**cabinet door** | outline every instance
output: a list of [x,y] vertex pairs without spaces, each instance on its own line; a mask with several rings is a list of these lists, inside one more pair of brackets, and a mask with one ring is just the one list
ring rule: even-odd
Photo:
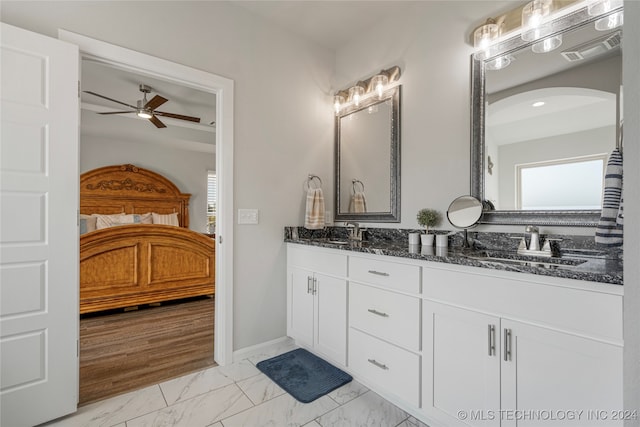
[[423,411],[430,417],[447,425],[499,426],[500,392],[500,346],[498,341],[500,322],[499,318],[472,311],[424,300],[423,309],[424,350],[423,369]]
[[313,272],[301,268],[293,267],[289,270],[288,294],[290,298],[289,305],[289,322],[288,335],[293,338],[301,344],[309,347],[313,347],[314,319],[314,296],[312,291],[313,281]]
[[346,365],[347,325],[347,287],[346,280],[332,277],[316,273],[315,278],[314,288],[316,303],[316,337],[315,346],[319,352],[327,355],[336,362]]
[[502,319],[501,339],[505,346],[501,355],[502,391],[503,426],[536,426],[542,423],[546,426],[584,425],[621,425],[614,411],[622,409],[622,347],[566,333],[509,320]]

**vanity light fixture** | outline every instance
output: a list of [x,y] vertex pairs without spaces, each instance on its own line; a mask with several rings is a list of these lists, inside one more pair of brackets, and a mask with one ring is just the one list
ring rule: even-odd
[[346,101],[348,95],[349,94],[342,91],[334,95],[334,104],[335,114],[339,114],[341,107]]
[[336,92],[333,97],[335,113],[338,116],[344,107],[351,105],[359,107],[363,99],[374,95],[379,99],[381,99],[385,91],[390,85],[398,80],[400,76],[400,69],[397,65],[388,69],[384,70],[366,80],[357,82],[354,86],[347,89]]
[[510,65],[515,58],[510,55],[503,55],[492,60],[486,63],[485,69],[495,71],[503,69]]
[[[623,6],[623,0],[591,0],[587,7],[587,11],[590,16],[598,16],[610,12]],[[599,19],[595,23],[595,29],[599,31],[607,31],[623,25],[623,11],[621,10]]]
[[359,106],[361,98],[365,93],[366,89],[366,86],[364,82],[358,82],[357,84],[349,89],[349,95],[348,99],[352,102],[357,106]]
[[473,34],[473,40],[474,48],[478,49],[477,56],[481,59],[485,59],[491,56],[491,45],[501,34],[502,25],[496,22],[496,20],[492,18],[488,18],[485,24],[482,25],[475,30]]
[[552,0],[533,0],[522,8],[522,24],[523,30],[521,34],[521,38],[526,41],[532,41],[537,40],[551,33],[552,29],[550,22],[546,22],[551,12]]
[[381,73],[372,77],[371,81],[371,85],[374,91],[375,90],[377,95],[379,99],[381,98],[385,87],[388,84],[389,80],[387,73],[381,72]]
[[534,43],[531,48],[534,53],[547,53],[552,51],[558,48],[562,43],[562,34],[560,34],[555,36],[546,38],[544,40]]

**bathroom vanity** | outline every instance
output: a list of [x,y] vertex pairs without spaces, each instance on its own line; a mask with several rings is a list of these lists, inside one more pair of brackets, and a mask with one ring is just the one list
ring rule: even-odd
[[597,266],[583,274],[575,268],[556,268],[529,266],[529,271],[515,270],[507,263],[478,261],[452,248],[439,255],[386,244],[358,243],[312,238],[296,240],[287,239],[287,334],[298,343],[352,374],[355,379],[431,426],[534,426],[544,419],[546,425],[622,425],[613,412],[622,408],[622,277],[604,267],[599,275]]

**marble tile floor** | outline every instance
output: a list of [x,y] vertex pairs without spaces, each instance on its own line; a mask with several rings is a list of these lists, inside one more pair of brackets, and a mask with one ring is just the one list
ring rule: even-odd
[[81,407],[76,413],[42,425],[68,427],[234,427],[359,427],[428,427],[354,380],[348,384],[308,404],[298,402],[258,370],[255,366],[258,362],[295,348],[288,343],[269,351],[225,366],[214,367]]

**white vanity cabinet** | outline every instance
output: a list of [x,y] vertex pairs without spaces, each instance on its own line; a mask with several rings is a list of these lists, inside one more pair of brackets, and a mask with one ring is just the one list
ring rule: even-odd
[[300,344],[315,351],[333,361],[346,366],[347,338],[347,256],[330,250],[300,246],[289,245],[287,255],[288,262],[287,273],[287,334]]
[[420,385],[420,357],[421,343],[420,334],[421,300],[419,295],[420,289],[420,266],[378,259],[378,257],[349,256],[349,325],[348,366],[358,377],[365,379],[367,383],[398,397],[403,401],[415,407],[419,407]]
[[423,313],[424,347],[433,349],[424,352],[422,409],[427,417],[448,426],[506,426],[621,425],[612,411],[622,409],[622,296],[612,287],[612,293],[598,291],[596,287],[584,289],[552,284],[552,279],[536,283],[526,279],[514,280],[486,275],[434,269],[425,270],[425,295]]

